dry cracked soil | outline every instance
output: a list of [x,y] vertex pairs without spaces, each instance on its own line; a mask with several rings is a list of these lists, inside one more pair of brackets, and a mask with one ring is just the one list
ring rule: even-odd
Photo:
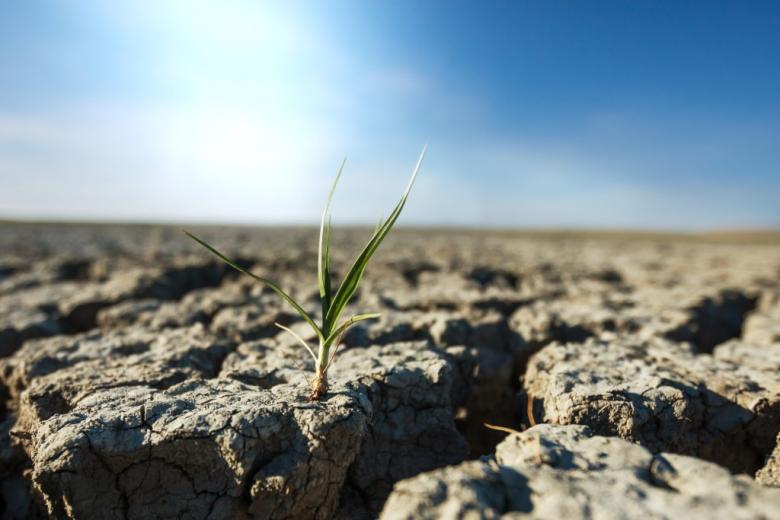
[[[3,518],[143,519],[156,518],[208,519],[625,518],[780,518],[780,241],[776,236],[531,233],[399,229],[382,245],[352,306],[355,312],[381,311],[382,317],[351,329],[330,372],[331,390],[321,402],[308,402],[306,386],[313,364],[301,347],[273,325],[276,321],[308,336],[306,325],[269,290],[225,267],[173,227],[0,223],[0,511]],[[316,313],[316,231],[309,229],[213,227],[194,230],[256,272],[274,279]],[[335,236],[333,264],[341,274],[367,237],[365,230],[349,229]],[[484,423],[508,427],[516,432],[489,430]]]

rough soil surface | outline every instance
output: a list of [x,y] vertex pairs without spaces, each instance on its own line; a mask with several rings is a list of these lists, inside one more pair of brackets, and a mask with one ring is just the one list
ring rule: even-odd
[[[709,507],[735,518],[771,518],[780,508],[777,499],[780,415],[780,240],[746,241],[717,237],[543,234],[396,230],[379,251],[353,305],[355,312],[379,311],[382,318],[350,329],[330,373],[331,393],[318,404],[305,399],[313,362],[303,348],[273,324],[282,323],[308,338],[308,328],[274,293],[224,267],[173,227],[0,224],[0,518],[313,518],[324,519],[513,517],[703,517]],[[194,228],[247,267],[274,280],[317,314],[316,231],[306,229]],[[342,274],[365,241],[366,231],[348,230],[335,237],[333,265]],[[554,423],[511,436],[483,427],[485,422],[524,430],[529,403],[538,422]]]
[[137,519],[158,517],[229,518],[246,515],[279,518],[329,518],[335,509],[345,475],[358,450],[370,411],[362,406],[360,393],[336,387],[327,402],[307,403],[299,385],[277,385],[268,392],[228,379],[190,380],[160,391],[145,385],[96,391],[69,412],[57,415],[37,426],[31,444],[34,484],[44,497],[49,512],[57,517]]
[[780,487],[780,435],[778,435],[777,446],[767,460],[764,466],[756,475],[756,479],[764,485]]
[[539,425],[524,432],[509,436],[497,446],[495,456],[425,473],[397,484],[381,515],[381,520],[459,518],[548,518],[552,519],[629,518],[688,518],[695,519],[732,518],[736,519],[775,518],[780,507],[780,490],[762,486],[744,475],[734,476],[723,468],[696,458],[666,453],[654,454],[641,446],[613,437],[596,436],[585,426]]
[[540,402],[538,420],[555,424],[586,424],[600,435],[614,435],[643,445],[655,452],[666,451],[698,456],[721,464],[734,471],[752,474],[763,465],[765,456],[774,448],[776,435],[780,432],[780,344],[760,348],[733,340],[717,347],[713,355],[698,355],[695,351],[665,339],[637,340],[623,338],[605,339],[589,339],[585,343],[550,344],[532,358],[525,375],[526,391]]

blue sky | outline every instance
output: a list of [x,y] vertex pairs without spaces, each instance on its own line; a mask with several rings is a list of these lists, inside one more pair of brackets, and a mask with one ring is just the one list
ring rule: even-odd
[[259,223],[315,223],[341,157],[348,156],[345,177],[333,205],[336,223],[373,223],[395,203],[424,143],[430,150],[402,223],[478,226],[691,229],[780,227],[780,2],[657,2],[628,0],[595,2],[423,1],[372,2],[28,1],[0,5],[0,217]]

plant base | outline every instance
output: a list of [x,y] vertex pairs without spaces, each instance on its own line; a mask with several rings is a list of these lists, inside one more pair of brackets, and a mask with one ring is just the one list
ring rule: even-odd
[[328,389],[327,374],[319,370],[317,370],[316,374],[311,383],[310,401],[318,401],[327,393]]

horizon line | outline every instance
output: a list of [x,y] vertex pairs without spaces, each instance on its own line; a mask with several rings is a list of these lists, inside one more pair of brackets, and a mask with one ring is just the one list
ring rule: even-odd
[[[734,235],[755,234],[776,235],[780,236],[780,225],[695,228],[678,228],[642,226],[631,226],[521,225],[510,225],[450,224],[441,222],[425,223],[413,223],[397,224],[396,229],[419,230],[515,232],[566,233],[653,234],[688,235],[715,235],[719,234]],[[99,219],[89,218],[26,217],[0,215],[0,225],[77,225],[110,226],[135,226],[139,227],[156,226],[167,227],[190,226],[199,227],[294,228],[318,228],[319,224],[314,221],[263,221],[259,222],[239,221],[203,221],[195,219],[142,219],[106,218]],[[342,223],[337,227],[358,229],[363,228],[372,228],[375,224],[367,222],[348,221]]]

